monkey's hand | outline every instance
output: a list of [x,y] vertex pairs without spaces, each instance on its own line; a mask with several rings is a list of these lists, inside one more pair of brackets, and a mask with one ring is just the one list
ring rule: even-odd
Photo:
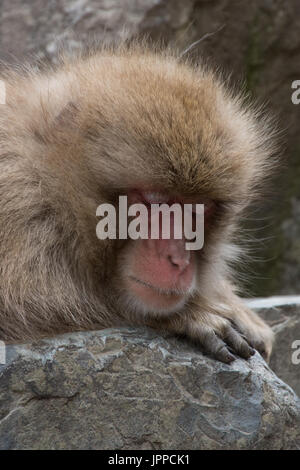
[[146,323],[153,328],[161,330],[162,329],[187,338],[197,345],[203,353],[208,355],[224,363],[231,363],[238,356],[245,359],[249,359],[254,354],[256,349],[267,361],[271,353],[274,334],[272,330],[257,314],[252,311],[232,292],[230,296],[219,300],[217,304],[205,302],[199,300],[194,303],[190,311],[184,315],[180,314],[159,321],[155,320],[149,321]]
[[204,313],[203,310],[198,310],[197,312],[182,316],[175,316],[158,324],[155,321],[148,325],[157,329],[162,329],[179,335],[187,338],[197,345],[202,352],[224,363],[230,363],[235,360],[237,355],[245,359],[249,358],[256,352],[249,344],[244,337],[233,325],[229,319],[224,318],[218,314]]
[[258,351],[267,362],[270,358],[274,338],[274,334],[271,328],[255,313],[241,303],[235,303],[231,307],[230,305],[220,313],[220,316],[228,319],[236,330],[247,340],[248,344]]
[[203,353],[208,355],[224,363],[230,363],[236,359],[235,355],[248,360],[256,352],[249,343],[243,333],[239,332],[235,327],[230,320],[214,314],[209,314],[204,316],[201,315],[201,320],[195,321],[189,321],[186,334],[194,343],[198,344]]

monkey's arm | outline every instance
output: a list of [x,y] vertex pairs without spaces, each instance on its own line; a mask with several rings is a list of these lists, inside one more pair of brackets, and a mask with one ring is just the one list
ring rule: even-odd
[[167,331],[184,336],[199,346],[203,353],[207,354],[220,361],[226,363],[232,362],[235,358],[234,354],[245,359],[250,358],[255,352],[255,350],[259,351],[267,361],[270,357],[274,335],[270,327],[256,314],[249,309],[235,294],[232,287],[228,284],[224,284],[212,302],[199,297],[195,298],[191,304],[189,310],[164,319],[149,321],[148,325],[154,328]]
[[234,354],[245,359],[250,358],[255,352],[254,350],[239,331],[234,327],[230,320],[217,313],[213,313],[199,305],[195,305],[188,313],[173,315],[169,319],[147,321],[147,325],[153,328],[166,331],[186,337],[198,346],[202,352],[224,363],[231,363],[235,358]]
[[247,358],[248,351],[244,341],[247,341],[247,345],[256,350],[268,361],[270,357],[274,338],[274,334],[271,328],[236,295],[234,291],[234,287],[227,281],[223,281],[218,284],[218,291],[209,299],[197,299],[198,309],[197,319],[200,325],[203,323],[203,312],[209,312],[209,316],[205,315],[205,323],[209,326],[215,323],[214,331],[229,347],[234,352],[243,357]]

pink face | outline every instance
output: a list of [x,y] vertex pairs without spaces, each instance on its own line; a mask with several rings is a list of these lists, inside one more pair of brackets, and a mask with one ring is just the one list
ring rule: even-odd
[[[143,311],[166,313],[177,310],[184,305],[185,301],[195,288],[196,282],[196,256],[194,251],[186,250],[186,239],[176,239],[171,235],[174,234],[173,219],[170,218],[171,239],[150,239],[133,241],[127,256],[125,279],[126,289]],[[172,197],[163,192],[157,191],[145,191],[133,190],[128,195],[128,204],[142,203],[149,207],[155,203],[166,203],[170,205],[174,203],[204,204],[205,220],[213,213],[215,204],[211,200],[205,199],[196,201],[184,198]],[[149,227],[151,222],[149,217]]]

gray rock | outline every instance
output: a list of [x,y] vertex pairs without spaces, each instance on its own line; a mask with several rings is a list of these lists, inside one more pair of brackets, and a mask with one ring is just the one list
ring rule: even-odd
[[162,337],[149,330],[124,328],[99,331],[68,334],[25,345],[7,345],[6,364],[1,367],[0,390],[0,449],[295,449],[300,448],[300,402],[294,392],[273,373],[257,353],[249,362],[238,359],[231,365],[226,365],[203,356],[199,351],[188,344],[170,337]]
[[296,393],[300,396],[300,296],[280,296],[262,299],[258,299],[248,302],[249,306],[258,312],[272,327],[275,333],[275,342],[270,362],[270,366],[277,375],[294,389]]
[[98,40],[112,41],[125,37],[131,38],[139,33],[149,33],[153,35],[170,38],[187,25],[190,21],[195,0],[135,0],[53,0],[49,3],[42,0],[3,0],[0,5],[1,13],[0,25],[1,37],[0,41],[2,58],[11,62],[16,62],[37,53],[40,57],[54,58],[62,44],[71,48],[76,49],[81,43],[94,37]]

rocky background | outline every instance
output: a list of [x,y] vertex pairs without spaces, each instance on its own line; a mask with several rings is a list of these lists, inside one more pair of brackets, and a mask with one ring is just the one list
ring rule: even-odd
[[278,177],[271,195],[254,210],[249,220],[245,222],[248,238],[260,240],[252,245],[256,261],[247,268],[253,273],[248,292],[255,295],[292,294],[300,292],[300,107],[291,103],[291,83],[300,78],[300,4],[298,0],[254,0],[250,2],[238,0],[46,0],[0,0],[0,59],[14,64],[37,55],[54,60],[62,42],[75,49],[87,38],[93,37],[101,41],[149,34],[152,39],[161,39],[166,43],[172,43],[181,50],[207,33],[215,32],[190,53],[196,61],[199,54],[232,75],[232,82],[240,86],[244,83],[246,89],[254,98],[266,103],[268,108],[278,117],[283,139],[282,153],[284,166]]
[[249,306],[257,312],[272,328],[275,334],[275,340],[269,365],[274,372],[285,382],[291,386],[300,398],[300,296],[280,296],[258,299],[254,299],[248,302]]

